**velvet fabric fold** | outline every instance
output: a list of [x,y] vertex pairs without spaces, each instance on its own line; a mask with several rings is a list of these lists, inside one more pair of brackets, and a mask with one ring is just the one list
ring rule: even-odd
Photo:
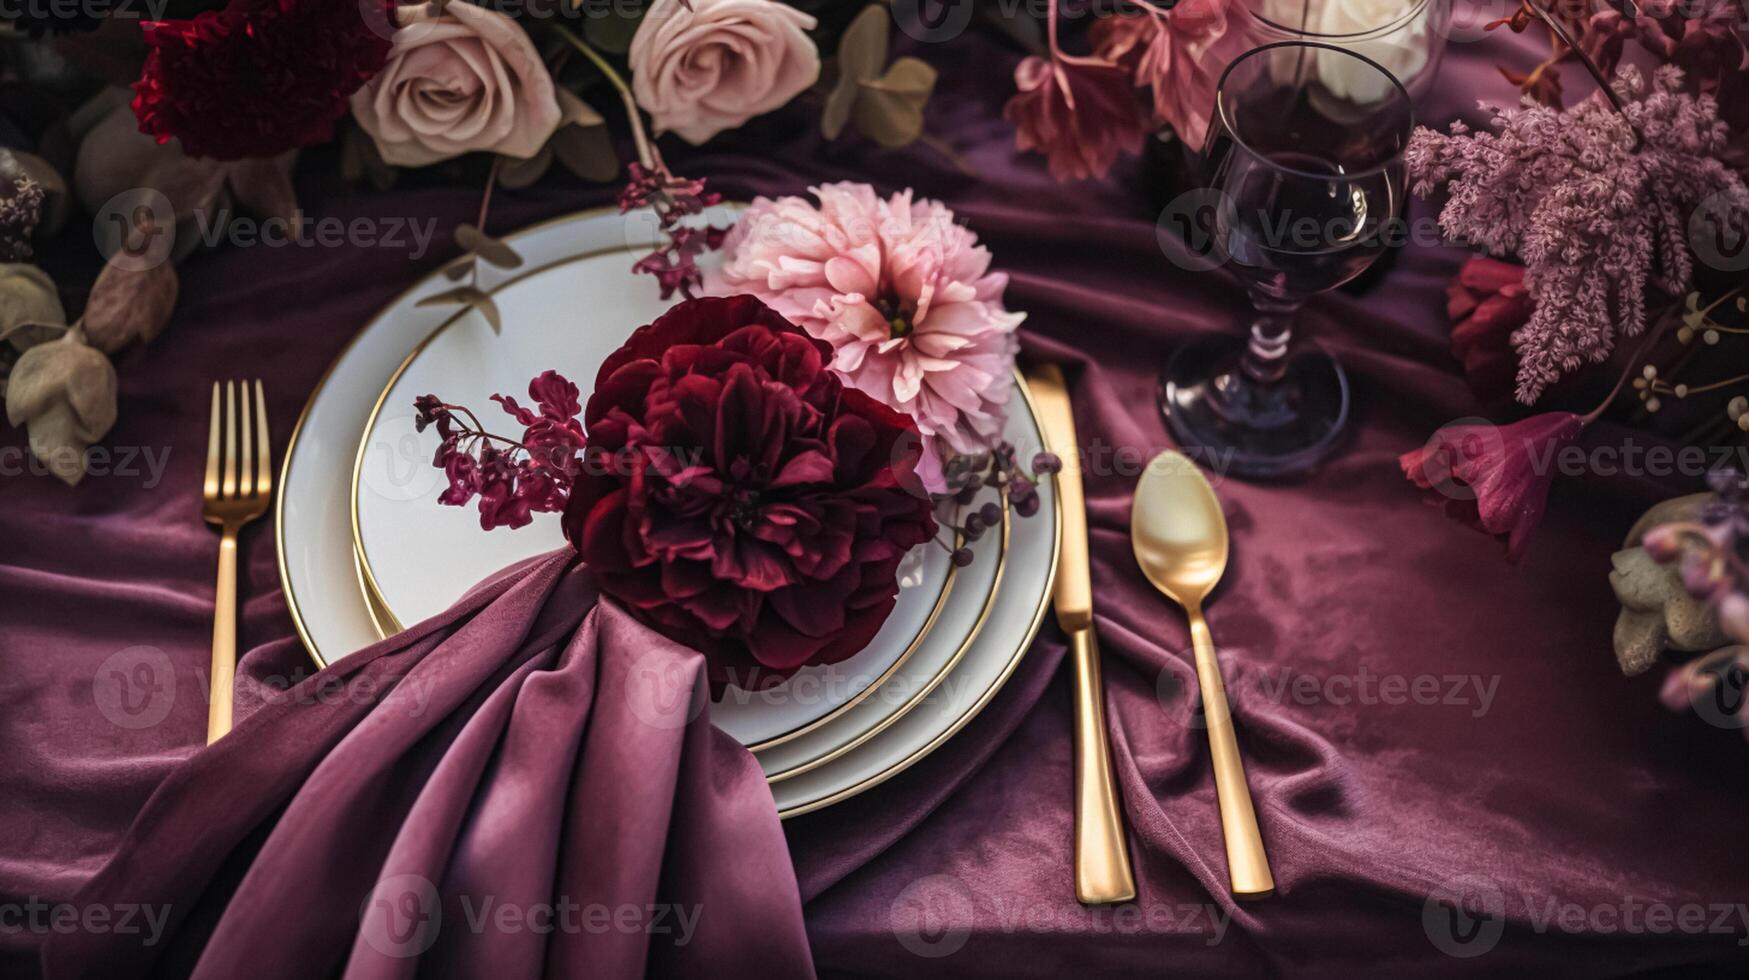
[[752,755],[709,723],[703,656],[653,632],[597,592],[569,547],[508,568],[476,587],[444,613],[340,661],[248,716],[233,732],[174,771],[147,802],[115,854],[73,902],[76,908],[134,909],[154,930],[82,930],[50,941],[43,962],[50,977],[300,978],[329,975],[365,980],[415,976],[530,977],[669,975],[812,977],[796,882],[770,791]]

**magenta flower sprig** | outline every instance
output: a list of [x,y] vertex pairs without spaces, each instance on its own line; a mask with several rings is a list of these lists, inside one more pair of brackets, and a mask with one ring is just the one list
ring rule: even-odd
[[[1040,505],[1037,487],[1041,477],[1057,472],[1061,467],[1060,458],[1051,453],[1041,451],[1032,457],[1030,471],[1018,465],[1016,448],[1010,443],[1000,440],[985,453],[955,455],[943,465],[943,475],[948,492],[938,495],[937,500],[952,499],[966,514],[961,523],[941,522],[943,528],[958,533],[961,543],[951,545],[936,538],[949,552],[956,567],[965,567],[972,563],[975,554],[969,546],[977,541],[990,529],[999,526],[1005,506],[1013,509],[1018,517],[1027,518],[1036,514]],[[1003,502],[987,501],[977,509],[966,512],[985,489],[995,490]]]
[[558,36],[592,63],[621,96],[636,148],[638,160],[628,165],[630,179],[619,195],[618,204],[621,214],[649,205],[657,216],[664,241],[633,265],[633,272],[653,274],[661,285],[661,299],[668,299],[676,292],[690,300],[703,278],[695,262],[701,253],[719,248],[729,228],[695,228],[682,225],[683,220],[722,200],[720,194],[706,191],[704,181],[676,176],[667,166],[654,142],[648,136],[632,89],[612,65],[580,37],[556,23],[552,27]]
[[577,386],[550,369],[530,382],[529,395],[538,410],[528,409],[509,396],[495,394],[491,398],[524,428],[520,439],[490,433],[468,407],[448,403],[432,393],[415,399],[417,432],[435,425],[442,441],[432,463],[443,470],[449,486],[439,495],[439,503],[464,507],[477,498],[482,529],[526,527],[534,513],[562,511],[583,465],[580,457],[585,447],[583,429],[577,418],[582,409]]
[[647,206],[657,215],[663,242],[633,265],[633,272],[655,275],[661,287],[661,298],[667,299],[678,291],[685,299],[691,299],[702,282],[702,273],[696,264],[699,255],[720,248],[730,229],[726,227],[688,227],[681,222],[722,201],[721,194],[706,190],[705,180],[679,177],[671,173],[658,156],[652,169],[635,162],[628,165],[630,179],[619,195],[618,204],[621,214]]

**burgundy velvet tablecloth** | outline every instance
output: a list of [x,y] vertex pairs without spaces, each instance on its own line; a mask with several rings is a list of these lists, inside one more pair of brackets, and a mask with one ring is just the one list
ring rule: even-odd
[[[1222,277],[1181,271],[1162,259],[1146,187],[1132,166],[1104,184],[1054,185],[1037,158],[1018,158],[999,110],[1016,53],[970,34],[928,53],[944,70],[928,126],[960,154],[821,144],[800,107],[672,162],[733,196],[798,191],[817,180],[858,179],[945,199],[1013,274],[1009,305],[1025,310],[1028,352],[1066,362],[1089,464],[1088,501],[1114,752],[1141,890],[1136,905],[1088,911],[1072,900],[1070,703],[1060,635],[1048,626],[1000,696],[958,738],[898,778],[853,800],[787,824],[814,953],[822,975],[1350,975],[1353,970],[1624,975],[1749,965],[1748,750],[1741,735],[1659,707],[1656,676],[1624,680],[1613,662],[1608,557],[1641,509],[1680,486],[1613,476],[1563,481],[1523,564],[1507,566],[1495,542],[1446,522],[1401,479],[1394,459],[1447,421],[1480,413],[1446,349],[1442,289],[1464,252],[1414,247],[1373,290],[1317,301],[1310,325],[1348,364],[1356,387],[1355,438],[1321,474],[1295,485],[1220,484],[1236,543],[1228,583],[1209,611],[1281,894],[1243,907],[1228,899],[1213,788],[1202,731],[1186,723],[1186,692],[1195,687],[1183,621],[1133,567],[1127,538],[1128,495],[1141,460],[1170,444],[1152,405],[1155,365],[1176,343],[1201,331],[1231,329],[1243,301]],[[202,742],[215,538],[197,519],[210,379],[264,376],[280,447],[323,369],[372,312],[451,254],[441,245],[419,259],[391,248],[232,248],[191,258],[177,315],[163,338],[121,356],[116,471],[69,490],[51,478],[18,473],[22,432],[0,436],[8,467],[0,482],[0,976],[31,976],[44,935],[79,924],[43,910],[68,898],[100,867],[153,788]],[[239,706],[245,712],[311,671],[280,594],[270,527],[245,534]],[[301,192],[312,216],[470,218],[476,190],[429,182],[378,195],[307,176]],[[1492,61],[1530,64],[1528,46],[1454,44],[1428,117],[1451,117],[1479,96],[1507,98]],[[500,197],[492,227],[501,231],[606,201],[610,191],[554,180]],[[1622,444],[1627,430],[1600,423],[1585,445]]]

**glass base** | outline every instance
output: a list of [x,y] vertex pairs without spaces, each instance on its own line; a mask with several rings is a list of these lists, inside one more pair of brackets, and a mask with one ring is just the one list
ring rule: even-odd
[[1167,426],[1183,450],[1212,472],[1240,476],[1277,477],[1301,474],[1312,469],[1337,446],[1349,416],[1350,396],[1346,375],[1334,358],[1316,343],[1298,342],[1289,352],[1280,381],[1261,385],[1244,374],[1240,366],[1248,342],[1241,336],[1211,333],[1181,346],[1170,358],[1161,377],[1159,404]]

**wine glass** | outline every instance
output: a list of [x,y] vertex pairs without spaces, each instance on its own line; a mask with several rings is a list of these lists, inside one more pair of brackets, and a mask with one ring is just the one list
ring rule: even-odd
[[[1160,395],[1167,424],[1181,445],[1202,452],[1204,464],[1238,475],[1281,476],[1309,471],[1335,446],[1349,414],[1349,384],[1341,366],[1318,344],[1289,345],[1296,313],[1307,298],[1357,277],[1400,235],[1405,180],[1402,156],[1414,126],[1410,98],[1400,83],[1376,62],[1351,50],[1322,43],[1291,41],[1254,48],[1231,63],[1217,85],[1210,129],[1199,163],[1211,209],[1208,247],[1215,258],[1246,287],[1255,313],[1247,337],[1211,333],[1176,350],[1164,370]],[[1333,88],[1329,76],[1346,80]]]

